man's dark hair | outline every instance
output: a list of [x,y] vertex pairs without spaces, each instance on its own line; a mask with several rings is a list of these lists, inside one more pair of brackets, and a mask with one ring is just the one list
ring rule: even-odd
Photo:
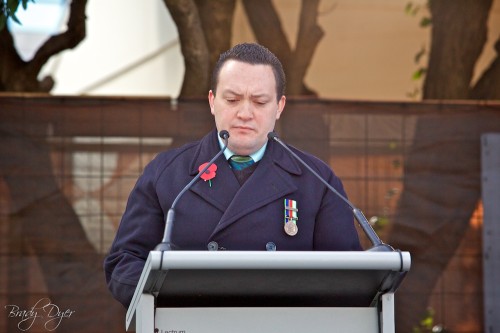
[[215,65],[212,75],[211,82],[211,89],[215,96],[220,71],[227,60],[235,60],[254,65],[260,64],[265,65],[270,65],[272,68],[275,76],[277,97],[278,101],[285,94],[286,78],[280,61],[273,53],[263,46],[255,43],[243,43],[237,45],[220,55],[219,59]]

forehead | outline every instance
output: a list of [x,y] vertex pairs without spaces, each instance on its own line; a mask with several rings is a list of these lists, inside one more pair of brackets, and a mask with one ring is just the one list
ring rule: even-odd
[[271,65],[263,64],[251,64],[231,59],[225,62],[221,68],[218,77],[217,90],[230,87],[234,89],[237,88],[252,88],[260,90],[272,90],[275,94],[276,86],[276,81],[273,69]]

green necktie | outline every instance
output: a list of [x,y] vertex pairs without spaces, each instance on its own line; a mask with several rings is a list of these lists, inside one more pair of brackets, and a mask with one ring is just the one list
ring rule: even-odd
[[234,155],[230,157],[229,162],[232,168],[236,170],[242,170],[250,166],[255,163],[251,157],[249,156]]

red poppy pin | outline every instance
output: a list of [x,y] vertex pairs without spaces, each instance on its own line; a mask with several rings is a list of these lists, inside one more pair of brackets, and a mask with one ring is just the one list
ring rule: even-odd
[[[216,175],[217,166],[216,164],[212,164],[200,177],[201,178],[205,181],[209,181],[209,185],[210,187],[212,186],[211,179],[213,179]],[[203,163],[203,164],[199,166],[198,171],[200,172],[207,166],[208,162],[207,163]]]

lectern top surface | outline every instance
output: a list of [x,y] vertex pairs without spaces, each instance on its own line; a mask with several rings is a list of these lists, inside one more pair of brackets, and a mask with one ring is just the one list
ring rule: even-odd
[[150,275],[144,276],[143,291],[157,294],[157,305],[166,307],[203,306],[369,306],[389,279],[391,283],[401,273],[409,268],[409,254],[392,252],[331,252],[291,251],[287,252],[237,251],[212,252],[206,251],[172,251],[166,252],[152,251],[148,260]]
[[150,256],[152,270],[191,269],[350,269],[373,270],[387,270],[408,271],[411,263],[409,252],[380,252],[358,251],[284,251],[280,252],[252,251],[173,251],[167,252],[151,251]]
[[254,251],[170,251],[166,252],[152,251],[147,260],[127,314],[127,323],[131,322],[142,294],[152,294],[156,296],[156,307],[368,307],[373,305],[383,292],[396,289],[411,265],[411,259],[408,252],[376,252],[362,251],[352,252],[302,251],[276,252]]

